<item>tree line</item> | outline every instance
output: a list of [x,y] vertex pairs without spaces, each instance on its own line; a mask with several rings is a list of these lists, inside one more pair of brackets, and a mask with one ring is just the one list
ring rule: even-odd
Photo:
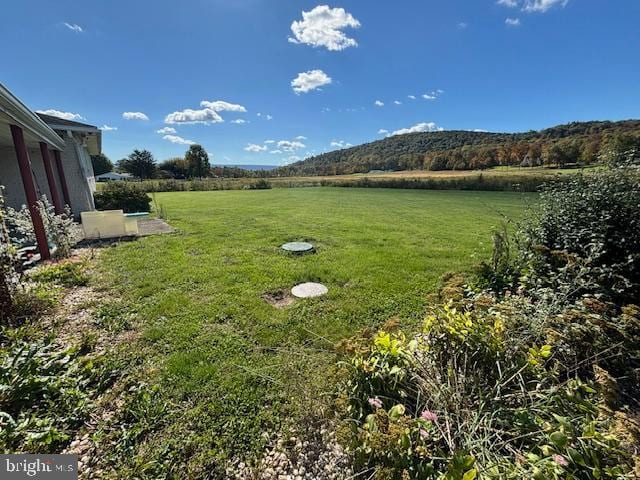
[[207,152],[199,145],[191,145],[183,157],[174,157],[158,163],[152,153],[147,150],[135,150],[129,155],[114,164],[103,154],[91,157],[95,176],[114,171],[130,174],[138,179],[190,179],[214,177],[221,178],[267,177],[267,172],[255,172],[231,166],[211,166]]
[[640,121],[632,120],[620,122],[577,122],[544,130],[513,134],[463,131],[450,131],[419,133],[394,136],[375,142],[319,155],[275,170],[272,174],[280,176],[305,175],[338,175],[370,172],[374,170],[396,171],[405,170],[461,170],[484,169],[497,166],[517,166],[522,167],[587,165],[599,163],[609,155],[619,155],[628,150],[640,150]]

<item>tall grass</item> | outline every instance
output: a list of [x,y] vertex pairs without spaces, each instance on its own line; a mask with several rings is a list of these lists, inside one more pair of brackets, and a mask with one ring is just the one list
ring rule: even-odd
[[444,190],[493,191],[528,192],[537,192],[542,185],[551,181],[563,181],[567,179],[560,175],[553,177],[546,175],[515,174],[506,176],[480,173],[457,177],[428,177],[380,178],[337,176],[333,178],[321,177],[316,178],[306,177],[288,177],[264,179],[236,178],[215,178],[191,180],[149,180],[129,184],[134,188],[147,192],[204,191],[235,190],[271,188],[295,188],[329,186],[342,187]]

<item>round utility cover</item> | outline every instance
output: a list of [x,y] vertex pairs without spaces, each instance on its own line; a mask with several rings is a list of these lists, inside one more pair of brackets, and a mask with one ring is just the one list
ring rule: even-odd
[[297,285],[291,290],[292,295],[298,298],[312,298],[322,296],[328,293],[328,289],[325,285],[318,283],[309,282]]
[[312,244],[305,242],[290,242],[285,244],[281,246],[282,249],[289,252],[298,253],[304,253],[309,252],[314,250],[314,246]]

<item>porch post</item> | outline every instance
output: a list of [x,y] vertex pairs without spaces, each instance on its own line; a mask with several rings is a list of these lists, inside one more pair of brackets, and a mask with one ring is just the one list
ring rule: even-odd
[[55,179],[52,168],[50,155],[48,147],[46,143],[40,141],[40,148],[43,161],[53,204],[57,215],[60,215],[64,213],[64,208],[60,199]]
[[60,150],[54,150],[54,157],[58,173],[61,183],[64,199],[65,204],[71,208],[71,202],[65,175],[60,153]]
[[37,204],[38,199],[31,168],[31,165],[22,129],[15,125],[10,125],[12,136],[20,171],[28,206],[33,224],[40,255],[42,260],[49,260],[51,257],[44,225]]

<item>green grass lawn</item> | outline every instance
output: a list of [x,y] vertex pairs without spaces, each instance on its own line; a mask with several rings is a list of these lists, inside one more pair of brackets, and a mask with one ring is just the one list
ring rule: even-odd
[[[331,349],[335,342],[395,316],[408,325],[422,320],[427,294],[436,288],[441,277],[447,271],[467,271],[491,252],[491,231],[499,224],[501,214],[518,219],[533,197],[510,193],[374,189],[307,188],[251,191],[157,193],[157,200],[167,208],[170,223],[179,230],[176,234],[143,238],[133,242],[124,242],[104,252],[101,262],[113,286],[137,313],[142,337],[138,344],[131,344],[127,355],[142,362],[137,375],[151,385],[159,385],[158,401],[172,405],[162,427],[136,452],[138,462],[170,455],[194,475],[215,468],[228,453],[246,453],[262,445],[260,433],[313,412],[323,395],[332,391],[327,371],[335,359]],[[301,301],[280,310],[266,303],[260,295],[307,281],[320,281],[328,286],[329,294],[325,298]],[[294,240],[311,240],[318,248],[314,255],[291,256],[279,251],[280,244]]]

